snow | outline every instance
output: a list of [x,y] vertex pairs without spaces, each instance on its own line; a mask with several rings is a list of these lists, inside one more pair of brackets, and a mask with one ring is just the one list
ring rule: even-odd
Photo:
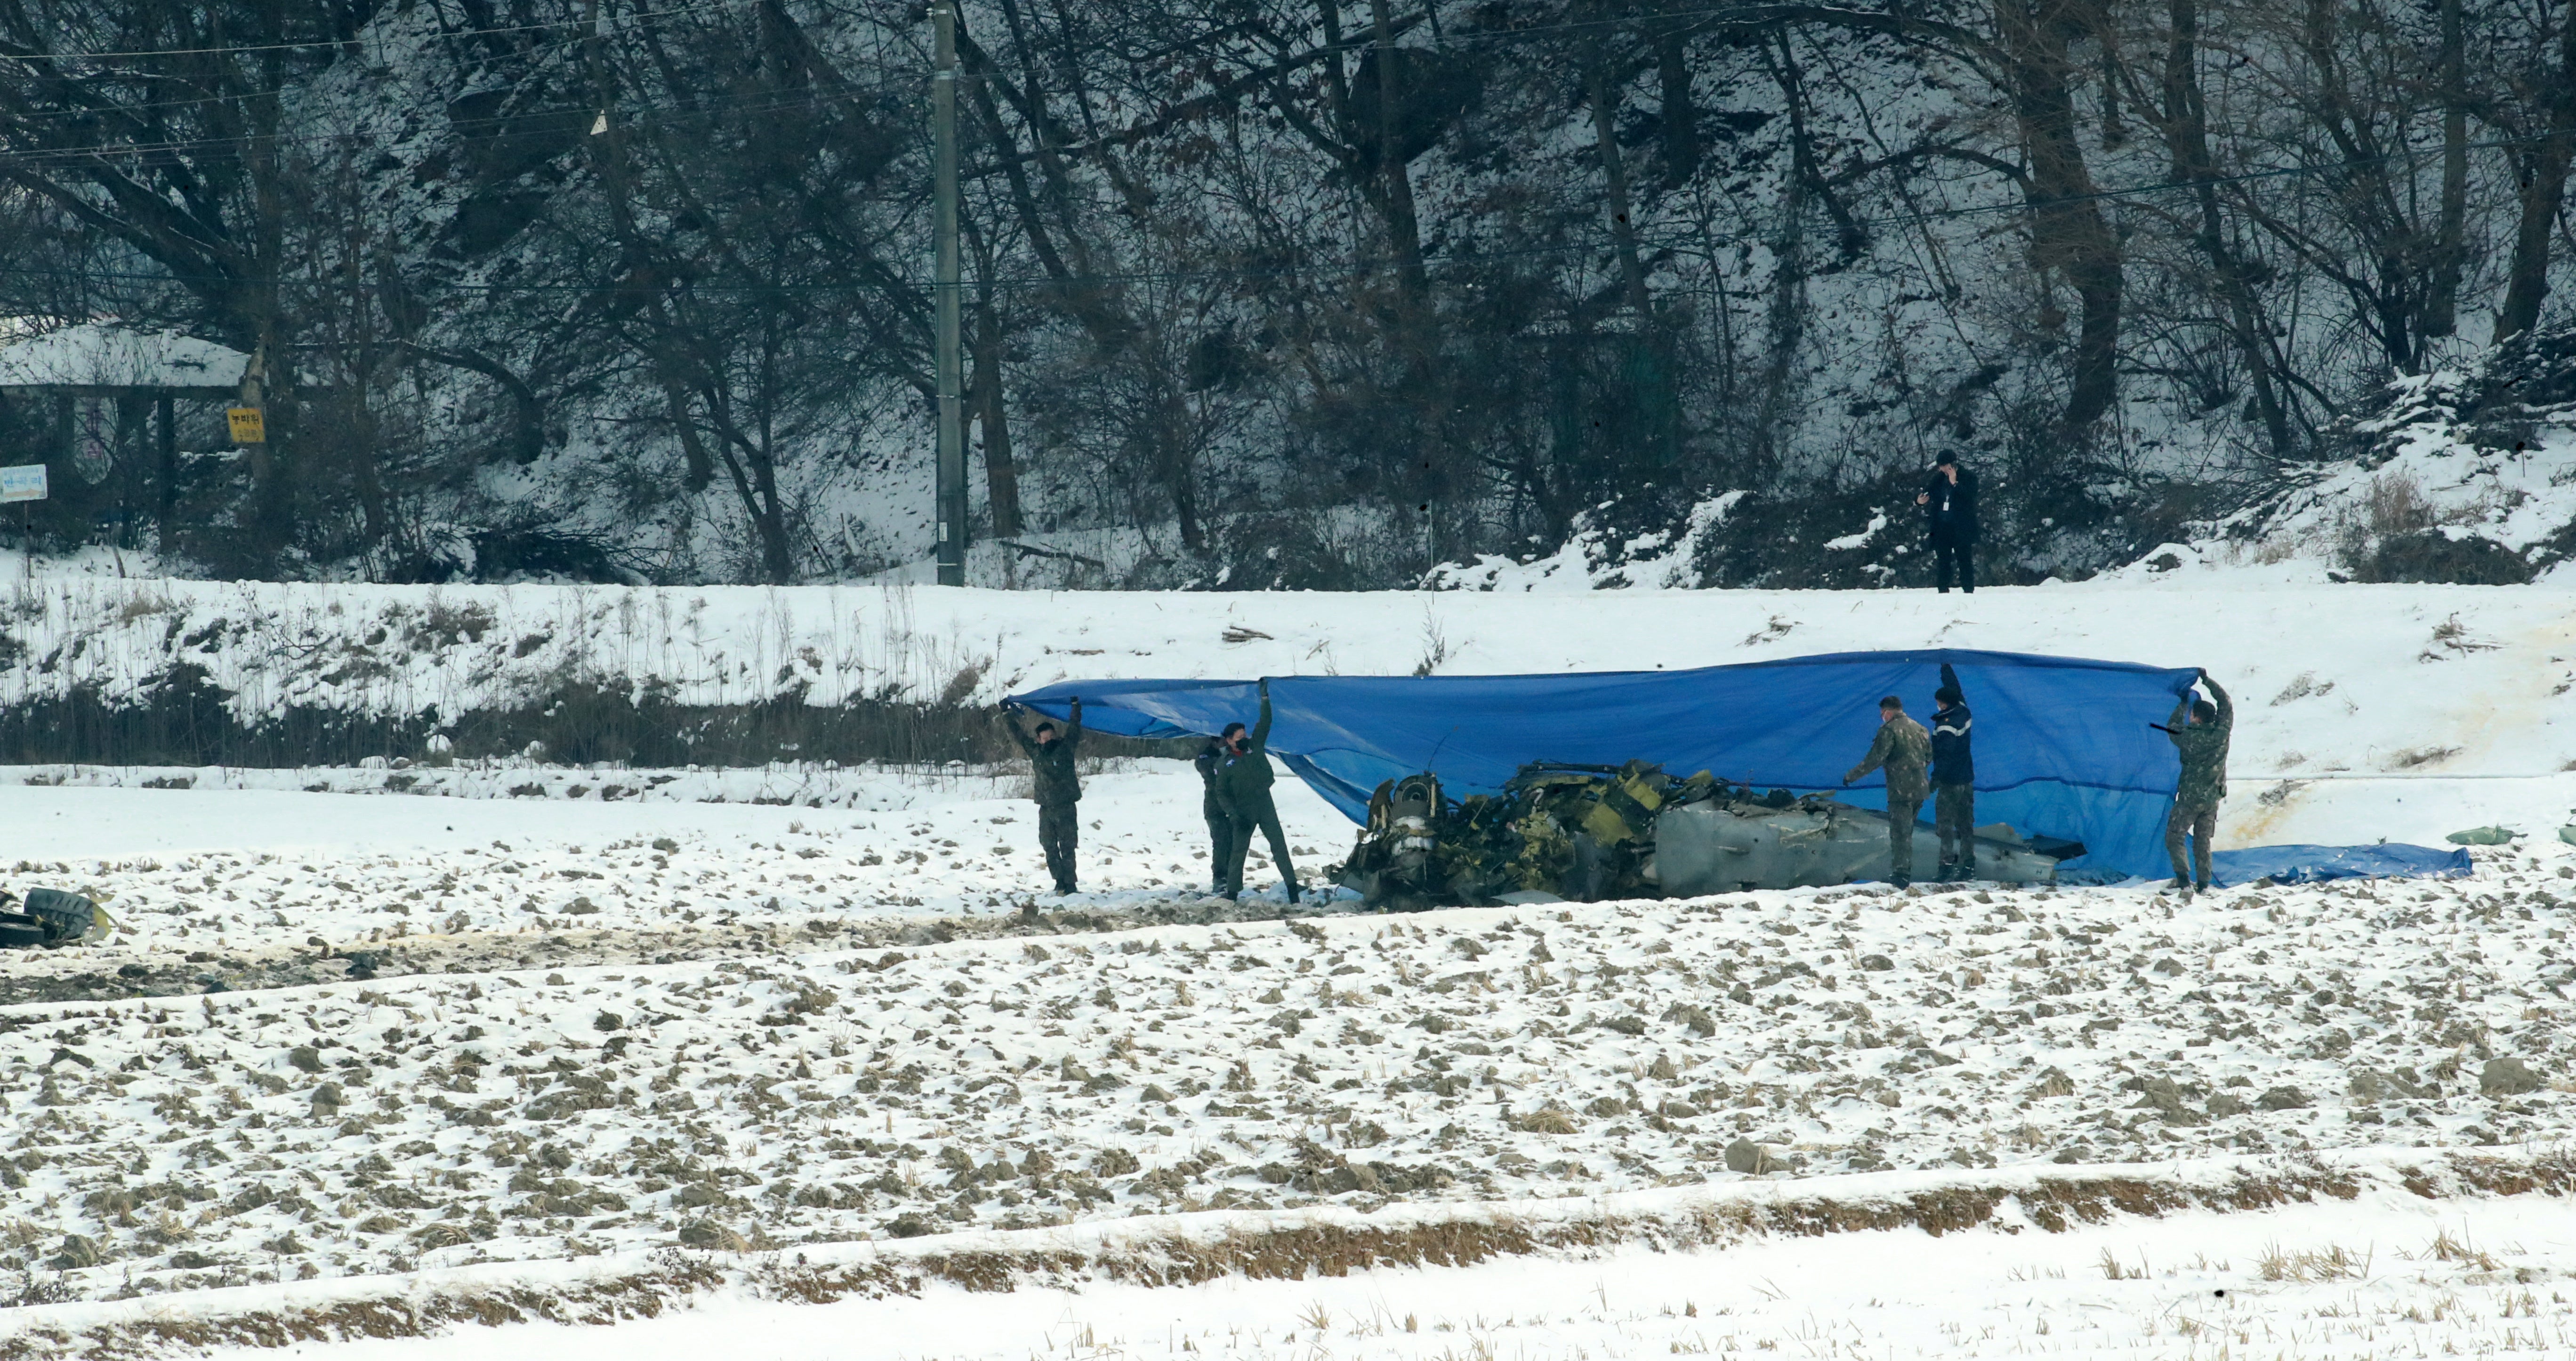
[[26,386],[100,386],[197,388],[238,386],[250,356],[217,343],[166,331],[132,329],[112,323],[88,321],[0,346],[0,388]]
[[1859,548],[1867,544],[1871,538],[1886,528],[1889,522],[1888,517],[1883,512],[1873,514],[1871,521],[1864,529],[1853,534],[1830,540],[1823,545],[1828,551],[1847,551]]
[[2541,567],[2540,580],[2565,583],[2564,529],[2576,516],[2576,427],[2549,418],[2516,425],[2523,437],[2508,449],[2460,409],[2480,377],[2474,367],[2398,378],[2388,411],[2357,424],[2354,434],[2372,441],[2370,453],[2297,474],[2287,489],[2197,530],[2192,542],[2163,544],[2104,576],[2121,581],[2227,582],[2241,588],[2339,579],[2383,535],[2433,531],[2451,539],[2484,538]]
[[[101,894],[132,932],[107,945],[10,960],[12,1054],[0,1076],[17,1135],[22,1258],[51,1262],[73,1232],[101,1245],[101,1263],[60,1273],[75,1294],[200,1289],[304,1264],[327,1276],[652,1247],[702,1218],[780,1246],[952,1227],[1032,1227],[1148,1213],[1520,1200],[1737,1180],[1726,1146],[1749,1139],[1801,1178],[1891,1167],[1979,1167],[2557,1140],[2572,1106],[2563,848],[2484,853],[2474,879],[2226,892],[2177,903],[2132,891],[1792,891],[1667,903],[1589,905],[1193,924],[1195,776],[1176,762],[1097,780],[1085,813],[1131,826],[1091,853],[1122,888],[1018,916],[1040,874],[1015,802],[923,787],[899,816],[846,809],[32,787],[18,797],[88,795],[91,822],[125,822],[163,854],[20,871]],[[301,797],[305,826],[241,839],[270,849],[190,852],[132,809]],[[436,817],[424,853],[330,845],[334,802]],[[986,921],[923,929],[922,898],[976,883]],[[2520,1059],[2549,1086],[2484,1095],[2488,1057]],[[506,811],[520,830],[477,850],[461,844],[477,811]],[[102,978],[132,971],[137,989],[233,980],[233,992],[135,997]],[[606,811],[634,818],[618,841],[590,840]],[[269,987],[286,955],[311,978]],[[1104,932],[1067,909],[1121,917]]]
[[[1378,917],[1337,896],[1291,919],[1258,850],[1246,904],[1208,899],[1195,772],[1168,759],[1095,761],[1083,806],[1082,895],[1048,896],[1021,774],[1008,767],[570,768],[522,758],[279,770],[43,766],[0,770],[8,882],[93,893],[122,923],[105,944],[0,958],[0,1273],[60,1297],[0,1332],[142,1308],[183,1314],[398,1279],[537,1283],[670,1249],[684,1228],[823,1261],[924,1243],[1026,1243],[1147,1223],[1247,1232],[1307,1217],[1578,1214],[1653,1197],[1828,1194],[2111,1169],[2150,1178],[2555,1149],[2576,1122],[2575,851],[2552,836],[2576,798],[2561,716],[2576,654],[2567,595],[2548,589],[2064,585],[1946,597],[1879,592],[1026,596],[981,592],[402,590],[50,581],[6,613],[17,691],[126,686],[183,657],[254,705],[519,703],[570,677],[664,684],[709,704],[767,697],[783,672],[819,703],[858,693],[998,695],[1080,676],[1407,671],[1436,650],[1443,672],[1699,664],[1871,646],[1985,646],[2209,665],[2241,705],[2224,842],[2419,840],[2493,821],[2529,832],[2462,879],[2243,889],[2179,900],[2133,889],[1849,888]],[[906,1356],[1024,1352],[1176,1349],[1257,1354],[1622,1354],[1806,1341],[1811,1350],[2185,1350],[2175,1302],[2202,1288],[2248,1292],[2215,1326],[2343,1355],[2396,1335],[2466,1348],[2562,1327],[2567,1250],[2540,1203],[2366,1199],[2356,1204],[1923,1243],[1913,1231],[1661,1257],[1606,1245],[1600,1258],[1123,1295],[1125,1287],[875,1302],[864,1330]],[[849,1332],[842,1310],[731,1297],[610,1335],[530,1329],[377,1347],[703,1347],[713,1323],[818,1352]],[[1281,807],[1307,883],[1348,846],[1349,825],[1292,780]],[[2354,1280],[2262,1282],[2263,1243],[2374,1252]],[[2496,1270],[2420,1260],[2439,1220],[2499,1255]],[[2101,1250],[2150,1274],[2105,1278]],[[1308,1303],[1330,1324],[1286,1335]]]
[[2532,778],[2526,821],[2566,809],[2556,777],[2576,756],[2576,615],[2564,590],[2442,586],[2248,588],[2225,579],[1995,588],[1976,593],[1614,590],[1554,595],[1513,590],[1367,594],[1037,593],[903,588],[408,588],[78,579],[22,586],[0,614],[0,638],[26,661],[0,673],[0,702],[90,691],[111,702],[137,699],[177,665],[201,667],[237,714],[260,718],[290,706],[386,716],[450,715],[538,702],[568,684],[655,688],[676,704],[744,704],[792,694],[821,706],[862,695],[982,703],[1058,681],[1090,677],[1543,672],[1696,666],[1868,648],[1966,647],[2208,667],[2238,698],[2236,823],[2266,780],[2299,780],[2262,818],[2261,840],[2427,839],[2453,825],[2375,822],[2324,835],[2337,818],[2304,816],[2388,775],[2467,774]]
[[1563,543],[1551,553],[1518,561],[1493,554],[1480,555],[1474,565],[1444,564],[1434,569],[1424,584],[1431,590],[1555,594],[1629,588],[1652,590],[1689,589],[1698,585],[1696,561],[1705,535],[1723,522],[1747,493],[1733,490],[1695,504],[1682,533],[1668,542],[1662,535],[1645,535],[1614,545],[1588,515],[1581,518]]
[[2576,1224],[2554,1198],[2442,1205],[2402,1195],[2235,1215],[2191,1213],[2050,1235],[1979,1232],[1932,1238],[1918,1230],[1768,1240],[1681,1254],[1627,1249],[1576,1260],[1516,1257],[1467,1267],[1383,1268],[1302,1280],[1229,1279],[1179,1290],[1104,1282],[980,1293],[933,1281],[916,1296],[801,1306],[732,1290],[684,1311],[604,1329],[545,1323],[419,1339],[344,1342],[331,1352],[347,1361],[424,1361],[468,1354],[491,1361],[641,1361],[741,1353],[750,1337],[764,1356],[971,1358],[1351,1358],[1355,1361],[1454,1361],[1461,1357],[1653,1357],[1707,1353],[1871,1357],[2286,1355],[2323,1358],[2567,1351],[2576,1341],[2566,1265],[2576,1258]]

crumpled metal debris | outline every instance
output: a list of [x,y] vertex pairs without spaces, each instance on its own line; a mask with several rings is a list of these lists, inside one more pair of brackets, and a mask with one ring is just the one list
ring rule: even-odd
[[[1701,773],[1680,780],[1647,762],[1617,766],[1538,763],[1523,766],[1500,793],[1445,802],[1436,773],[1425,772],[1380,785],[1352,854],[1331,876],[1375,906],[1395,911],[1493,903],[1674,896],[1850,882],[1884,873],[1889,835],[1885,814],[1783,789],[1760,791]],[[2010,827],[1978,828],[1978,878],[2011,882],[2053,882],[2057,860],[2083,851],[2070,843],[2026,844]],[[1927,863],[1938,854],[1926,844],[1917,853]]]

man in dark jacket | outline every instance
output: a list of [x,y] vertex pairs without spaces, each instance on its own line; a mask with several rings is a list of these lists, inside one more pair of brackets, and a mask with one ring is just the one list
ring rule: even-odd
[[1934,793],[1936,831],[1940,855],[1939,878],[1945,882],[1973,878],[1976,866],[1974,847],[1974,772],[1971,739],[1972,717],[1953,667],[1946,663],[1941,667],[1930,738],[1932,757],[1930,777]]
[[1221,797],[1219,783],[1226,751],[1216,739],[1209,739],[1195,758],[1194,763],[1203,783],[1202,811],[1209,835],[1211,850],[1211,892],[1225,893],[1232,836],[1231,818]]
[[1266,837],[1271,853],[1284,881],[1288,902],[1297,903],[1301,897],[1287,842],[1270,793],[1274,778],[1265,746],[1272,724],[1272,707],[1266,679],[1259,684],[1260,706],[1256,725],[1247,734],[1241,722],[1229,724],[1223,733],[1217,794],[1229,817],[1230,831],[1222,893],[1230,900],[1240,897],[1243,870],[1253,832],[1257,827]]
[[1930,545],[1934,558],[1937,590],[1948,593],[1954,563],[1964,592],[1974,593],[1973,549],[1979,534],[1977,503],[1977,478],[1959,466],[1956,453],[1943,453],[1916,504],[1926,509]]
[[1082,704],[1077,696],[1071,700],[1068,725],[1060,736],[1053,721],[1042,721],[1034,727],[1034,737],[1012,721],[1005,726],[1030,760],[1033,773],[1033,794],[1039,810],[1039,839],[1059,895],[1076,893],[1075,856],[1078,838],[1078,802],[1082,793],[1075,759],[1082,732]]

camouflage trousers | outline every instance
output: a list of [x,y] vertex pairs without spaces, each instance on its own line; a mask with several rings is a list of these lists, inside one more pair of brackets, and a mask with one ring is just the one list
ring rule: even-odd
[[2198,882],[2206,883],[2210,877],[2210,855],[2215,833],[2218,805],[2214,803],[2196,806],[2177,803],[2170,813],[2164,841],[2176,879],[2194,879],[2193,866],[2186,863],[2186,837],[2193,839],[2192,858],[2196,863]]
[[1887,802],[1890,830],[1890,879],[1911,879],[1914,835],[1922,801],[1919,797],[1912,799],[1901,799],[1891,792]]
[[1974,787],[1970,784],[1940,784],[1935,787],[1935,822],[1940,858],[1943,864],[1972,864],[1974,859]]

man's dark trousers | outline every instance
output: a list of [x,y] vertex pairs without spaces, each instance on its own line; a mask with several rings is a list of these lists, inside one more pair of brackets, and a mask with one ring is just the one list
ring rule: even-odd
[[1239,812],[1232,817],[1223,892],[1230,896],[1239,895],[1242,890],[1244,867],[1256,827],[1267,839],[1274,863],[1286,885],[1293,888],[1297,881],[1287,841],[1275,808],[1264,808],[1251,817]]
[[1075,867],[1078,838],[1078,804],[1069,803],[1042,803],[1039,807],[1039,839],[1058,893],[1070,894],[1076,891]]

